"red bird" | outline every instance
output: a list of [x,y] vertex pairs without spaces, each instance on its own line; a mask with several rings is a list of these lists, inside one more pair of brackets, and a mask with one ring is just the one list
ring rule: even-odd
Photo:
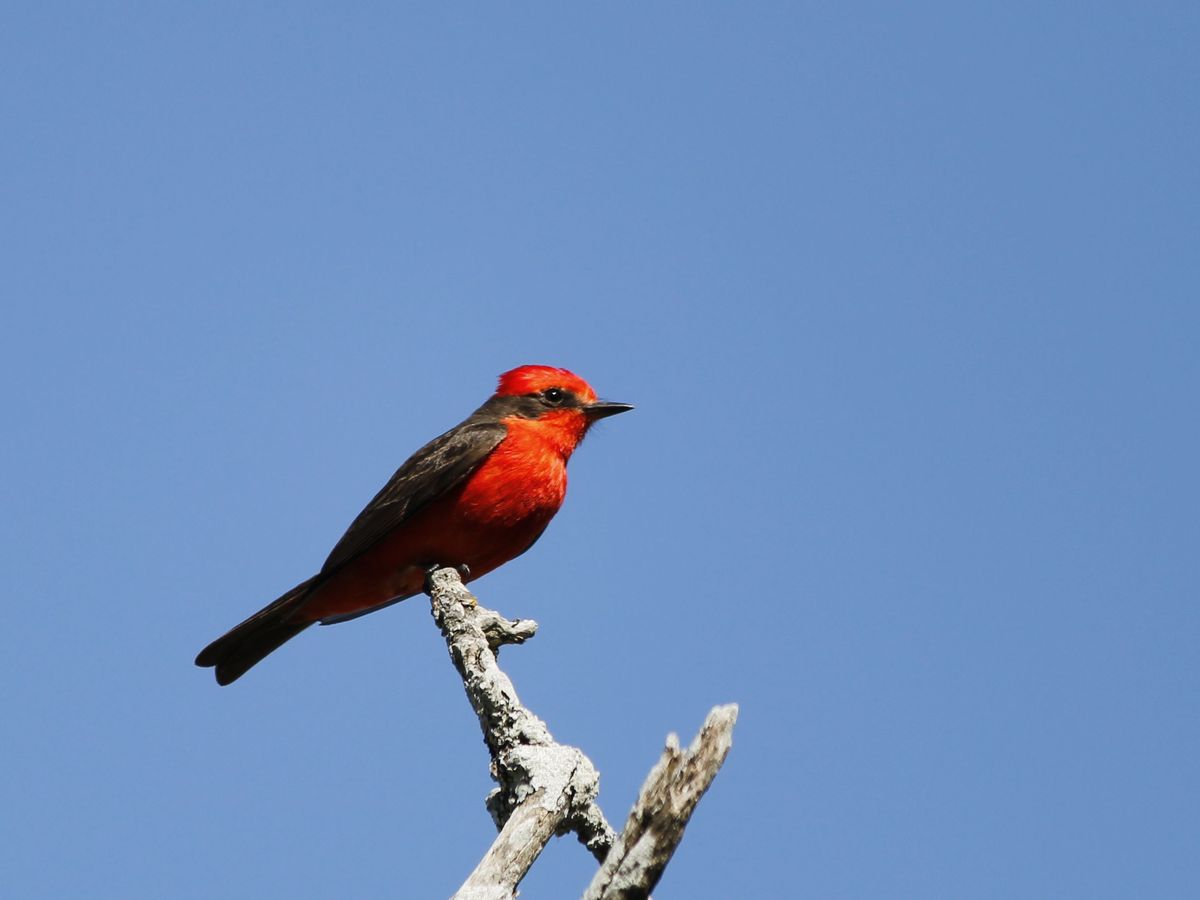
[[275,649],[314,623],[333,624],[364,615],[422,592],[428,572],[439,565],[459,566],[466,581],[478,578],[531,548],[565,500],[567,461],[594,421],[632,409],[630,404],[600,401],[587,382],[563,368],[521,366],[500,376],[497,392],[465,421],[427,444],[406,461],[359,515],[333,549],[319,573],[295,587],[206,647],[196,658],[197,666],[214,667],[218,684],[230,684]]

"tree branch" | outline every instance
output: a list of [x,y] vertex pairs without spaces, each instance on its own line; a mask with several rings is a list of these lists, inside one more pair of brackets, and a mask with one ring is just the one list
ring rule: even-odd
[[616,837],[595,800],[599,784],[598,772],[580,749],[556,743],[543,721],[522,705],[509,679],[495,662],[501,645],[522,643],[536,634],[537,624],[530,620],[510,620],[479,606],[454,569],[443,567],[429,576],[432,611],[479,722],[491,756],[491,773],[498,786],[488,795],[487,806],[500,832],[492,846],[451,900],[512,900],[522,879],[551,837],[573,831],[602,865],[585,894],[583,900],[647,900],[682,837],[692,813],[729,752],[737,705],[715,707],[688,751],[681,751],[677,737],[669,734],[664,754],[652,769],[631,812],[623,834]]
[[510,680],[497,666],[496,655],[503,644],[524,642],[536,633],[537,624],[529,620],[510,621],[490,610],[480,608],[454,569],[441,568],[430,576],[432,611],[478,719],[492,759],[491,772],[498,785],[488,796],[487,806],[501,834],[456,894],[453,900],[508,900],[551,836],[573,830],[598,860],[603,860],[615,838],[595,800],[600,776],[581,750],[556,743],[544,722],[522,705]]
[[658,881],[681,839],[696,805],[713,780],[729,751],[738,708],[733,704],[714,708],[708,715],[700,732],[686,752],[680,750],[677,736],[669,735],[664,753],[651,771],[631,812],[626,826],[583,896],[583,900],[645,900]]

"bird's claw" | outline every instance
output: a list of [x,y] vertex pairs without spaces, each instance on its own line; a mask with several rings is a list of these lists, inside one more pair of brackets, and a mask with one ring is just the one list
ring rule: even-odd
[[[432,594],[432,577],[435,572],[442,568],[447,567],[440,563],[435,563],[425,567],[425,592]],[[463,562],[452,567],[458,572],[458,573],[464,585],[470,577],[470,569],[468,565]]]

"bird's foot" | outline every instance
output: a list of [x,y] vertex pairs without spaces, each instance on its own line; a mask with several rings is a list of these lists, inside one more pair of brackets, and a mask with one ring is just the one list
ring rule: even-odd
[[[435,572],[442,568],[447,567],[440,563],[435,563],[426,567],[425,572],[425,592],[432,595],[432,577]],[[470,577],[470,569],[467,564],[463,563],[452,566],[458,573],[464,585]],[[477,605],[477,602],[473,596],[468,593],[467,598],[463,602],[468,606],[473,607]]]

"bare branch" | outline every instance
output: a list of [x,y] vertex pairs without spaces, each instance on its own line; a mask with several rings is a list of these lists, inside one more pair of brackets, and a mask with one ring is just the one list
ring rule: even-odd
[[442,568],[430,577],[432,611],[476,714],[492,759],[491,770],[497,785],[486,801],[500,834],[452,900],[512,900],[516,888],[551,837],[573,831],[602,864],[583,900],[646,900],[674,852],[699,799],[711,783],[729,751],[737,705],[713,708],[691,747],[682,752],[675,734],[668,736],[666,750],[649,775],[622,834],[616,838],[595,800],[600,776],[581,750],[555,742],[544,722],[522,705],[512,684],[495,662],[500,646],[523,643],[537,632],[535,621],[510,620],[479,606],[454,569]]
[[556,743],[544,722],[522,705],[510,680],[497,666],[496,653],[503,644],[524,642],[536,632],[536,623],[527,620],[511,621],[490,610],[480,608],[454,569],[444,568],[432,574],[430,581],[433,616],[446,640],[450,655],[477,715],[492,759],[491,773],[498,784],[486,802],[500,833],[490,850],[454,896],[454,900],[506,900],[515,896],[516,887],[552,835],[574,831],[598,860],[602,860],[613,842],[613,832],[595,801],[599,780],[598,773],[581,750]]
[[626,825],[584,895],[582,900],[645,900],[656,885],[682,837],[687,824],[699,800],[711,783],[729,751],[738,708],[732,704],[714,708],[708,715],[700,732],[686,752],[680,750],[677,736],[669,735],[664,753],[651,771],[632,810]]

